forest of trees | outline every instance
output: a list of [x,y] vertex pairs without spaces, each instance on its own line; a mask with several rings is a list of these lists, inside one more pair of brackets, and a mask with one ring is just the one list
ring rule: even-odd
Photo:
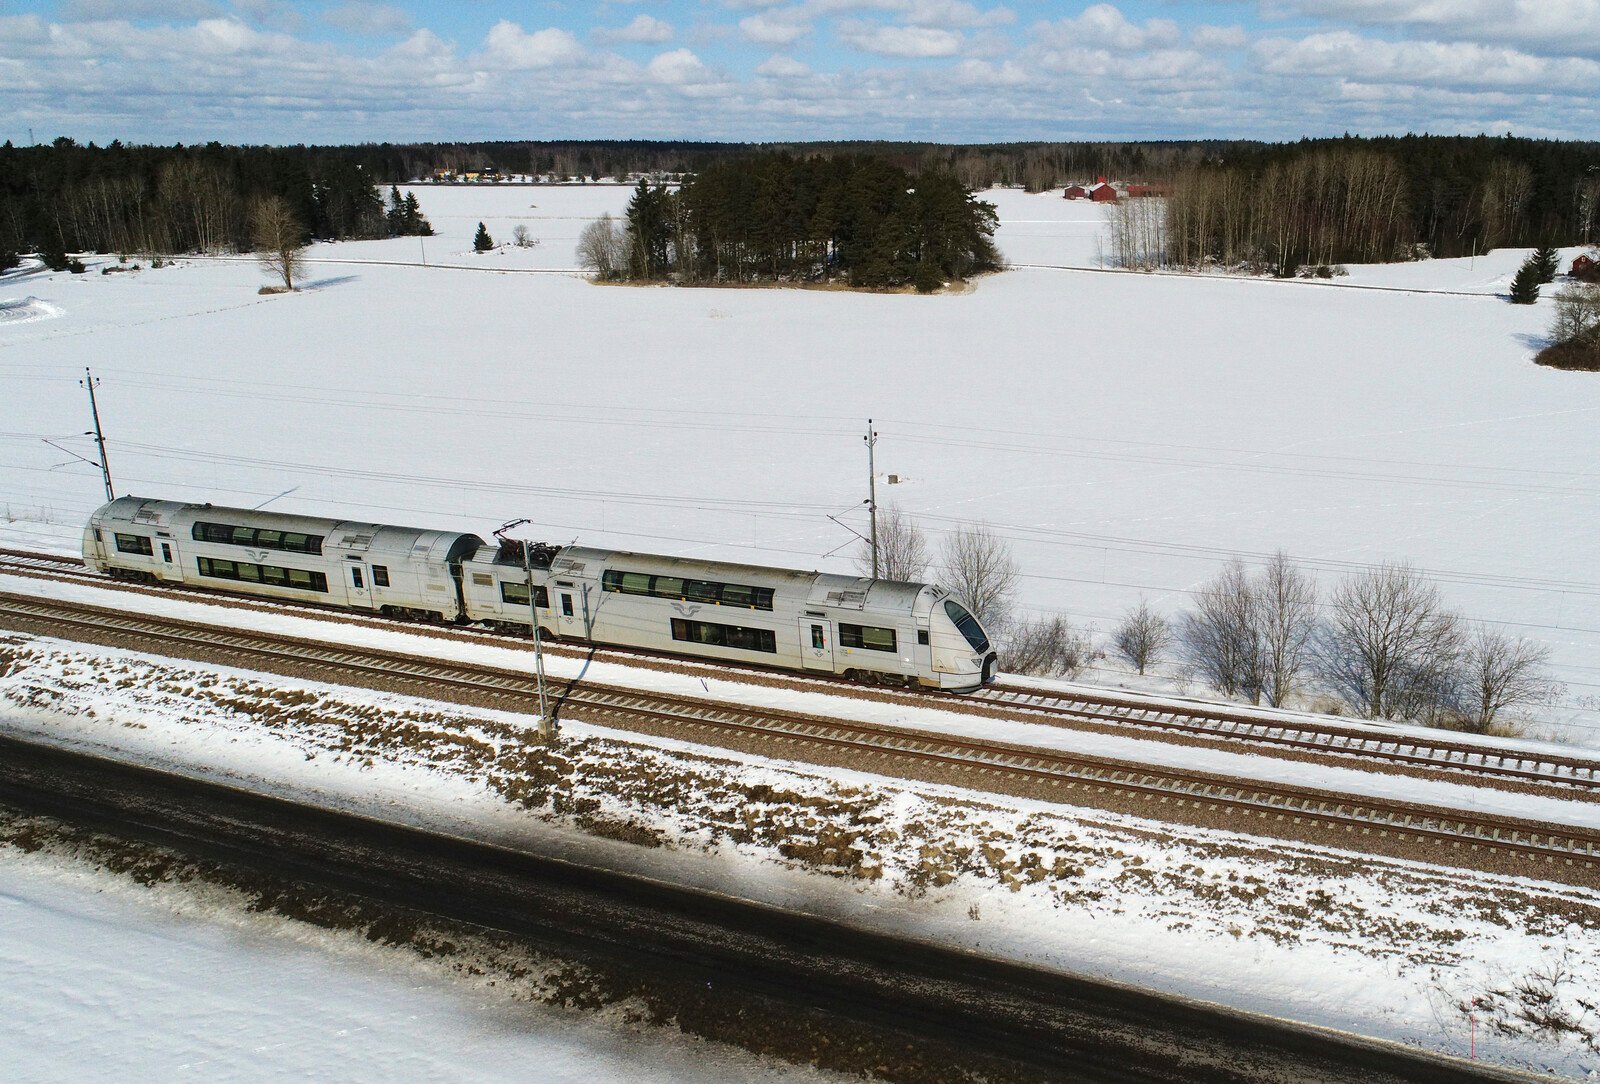
[[1282,275],[1348,262],[1380,262],[1424,256],[1455,257],[1499,247],[1588,244],[1600,239],[1600,144],[1555,142],[1512,138],[1407,136],[1396,138],[1307,141],[1291,145],[1233,148],[1227,156],[1200,161],[1166,178],[1172,193],[1158,222],[1147,208],[1124,207],[1113,216],[1113,262],[1132,267],[1216,265]]
[[[399,214],[383,187],[430,176],[439,169],[478,169],[582,181],[686,174],[737,191],[744,167],[730,164],[751,158],[813,163],[872,161],[919,179],[944,175],[970,191],[1002,184],[1039,192],[1099,176],[1163,183],[1172,189],[1171,213],[1156,222],[1145,209],[1121,228],[1131,266],[1220,264],[1282,274],[1340,262],[1465,255],[1499,246],[1571,245],[1600,242],[1600,144],[1499,137],[1410,136],[1265,143],[1246,141],[1084,142],[953,145],[906,142],[743,144],[684,141],[534,141],[293,147],[81,145],[66,136],[36,147],[0,146],[0,257],[19,251],[117,251],[162,253],[248,247],[248,208],[267,195],[283,197],[310,237],[334,239],[424,231],[420,211]],[[785,258],[780,237],[754,235],[742,224],[723,221],[696,234],[686,273],[739,279]],[[797,268],[821,241],[784,224]],[[673,240],[681,238],[685,223],[673,222]]]
[[862,157],[798,158],[782,153],[717,160],[674,191],[641,180],[629,205],[625,224],[625,236],[612,244],[626,254],[624,261],[592,261],[592,270],[643,280],[670,279],[685,283],[842,281],[856,287],[883,288],[913,285],[924,292],[1000,265],[992,238],[997,221],[993,206],[979,201],[950,173],[929,171],[913,175],[886,160]]
[[0,146],[0,268],[21,252],[99,252],[165,254],[199,251],[249,250],[252,246],[251,208],[264,198],[280,198],[307,238],[348,239],[432,232],[414,197],[403,198],[392,187],[387,200],[368,171],[343,155],[299,148],[227,147],[214,143],[201,147],[82,146],[65,137],[39,147]]

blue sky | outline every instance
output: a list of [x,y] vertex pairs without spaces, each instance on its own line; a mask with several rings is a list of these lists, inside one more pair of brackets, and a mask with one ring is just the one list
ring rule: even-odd
[[535,138],[902,139],[979,142],[1035,139],[1264,138],[1421,131],[1600,139],[1600,0],[1236,0],[1232,2],[986,3],[981,0],[639,0],[598,4],[493,0],[421,3],[368,0],[0,0],[0,138],[122,139],[143,142],[324,142]]

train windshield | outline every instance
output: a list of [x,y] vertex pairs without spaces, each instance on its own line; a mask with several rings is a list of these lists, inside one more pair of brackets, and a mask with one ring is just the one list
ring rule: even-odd
[[958,603],[948,600],[943,604],[948,615],[969,643],[974,651],[982,653],[989,649],[990,644],[981,626],[973,615]]

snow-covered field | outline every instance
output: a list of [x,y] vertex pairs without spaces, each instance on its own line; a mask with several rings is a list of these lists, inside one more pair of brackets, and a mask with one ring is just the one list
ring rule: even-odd
[[[1324,587],[1371,562],[1403,559],[1429,572],[1460,611],[1549,644],[1566,695],[1540,729],[1600,746],[1600,581],[1593,573],[1600,490],[1595,461],[1600,382],[1531,365],[1550,313],[1499,299],[1523,253],[1364,269],[1331,284],[1099,273],[1100,208],[1051,196],[996,191],[1002,249],[1018,268],[946,297],[833,292],[597,287],[567,273],[582,224],[626,204],[625,187],[462,188],[415,189],[439,236],[317,247],[305,291],[260,297],[263,274],[249,262],[198,260],[122,274],[54,275],[27,268],[0,276],[0,544],[75,548],[83,517],[103,499],[90,441],[81,369],[94,367],[119,492],[489,531],[508,519],[531,516],[546,538],[846,571],[848,535],[828,515],[862,526],[865,418],[878,428],[879,499],[910,511],[936,536],[960,524],[987,522],[1010,540],[1024,569],[1024,607],[1106,627],[1142,595],[1170,615],[1232,555],[1253,559],[1282,547],[1316,572]],[[1059,960],[1132,978],[1170,968],[1223,982],[1200,990],[1167,973],[1169,987],[1258,1007],[1287,997],[1304,1015],[1457,1050],[1462,1036],[1448,1006],[1550,969],[1577,967],[1591,979],[1592,928],[1545,928],[1482,906],[1439,909],[1436,879],[1371,881],[1349,867],[1318,897],[1302,871],[1261,865],[1245,872],[1314,917],[1310,955],[1287,955],[1279,912],[1198,911],[1151,893],[1122,840],[1094,846],[1097,893],[1063,902],[1035,884],[1025,905],[983,903],[984,929],[1066,921],[1093,932]],[[282,948],[75,895],[79,875],[0,864],[0,969],[58,994],[25,1019],[94,1011],[93,984],[159,1005],[178,988],[114,978],[80,942],[159,964],[155,950],[224,961],[219,1004],[238,1007],[252,985],[326,966]],[[400,987],[368,970],[346,978],[375,1004],[370,1064],[382,1065],[387,1021],[435,1012],[437,992]],[[1414,938],[1416,966],[1350,948],[1346,916],[1382,914],[1408,897],[1415,905],[1386,930]],[[527,1053],[520,1036],[483,1038],[459,1007],[442,1010],[443,1050],[478,1050],[486,1065]],[[969,902],[995,893],[1002,871],[984,870],[943,897],[961,926]],[[1311,966],[1347,1014],[1268,979]],[[291,1042],[331,1043],[315,1005],[278,1021]],[[521,223],[540,244],[473,255],[470,240],[479,220],[503,243]],[[1193,898],[1238,899],[1224,863],[1185,884]],[[281,1064],[244,1030],[217,1065]],[[1507,1038],[1506,1056],[1535,1061],[1539,1043]],[[1160,856],[1160,868],[1186,876],[1192,853]],[[1556,1059],[1567,1073],[1594,1069],[1570,1047]],[[163,1012],[124,1017],[130,1036]]]
[[[258,297],[263,274],[248,262],[187,261],[155,271],[78,277],[16,271],[0,278],[0,303],[29,318],[0,324],[0,375],[6,408],[0,443],[1,539],[72,546],[77,525],[102,496],[96,472],[43,439],[91,456],[81,367],[94,365],[119,491],[481,530],[527,515],[548,539],[845,570],[850,536],[829,514],[861,526],[867,416],[879,431],[880,499],[913,513],[936,535],[961,523],[989,523],[1011,540],[1024,571],[1024,607],[1106,627],[1142,595],[1171,614],[1228,558],[1288,550],[1330,586],[1351,568],[1402,559],[1432,573],[1460,611],[1550,644],[1568,702],[1551,716],[1579,740],[1600,741],[1600,582],[1592,572],[1600,485],[1593,465],[1600,381],[1531,365],[1550,312],[1496,298],[1522,253],[1353,271],[1335,285],[1024,268],[982,280],[971,293],[931,297],[781,290],[601,288],[564,274],[482,274],[482,269],[567,269],[582,222],[626,205],[626,187],[417,188],[438,237],[316,247],[316,259],[413,262],[419,265],[316,263],[304,293]],[[1002,191],[1000,246],[1015,262],[1095,266],[1101,211],[1082,202]],[[502,243],[519,222],[541,243],[474,256],[469,240],[480,219]],[[1348,284],[1467,290],[1470,295],[1349,289]]]

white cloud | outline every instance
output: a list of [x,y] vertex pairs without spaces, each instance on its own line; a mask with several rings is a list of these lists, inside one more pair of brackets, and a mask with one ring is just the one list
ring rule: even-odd
[[1180,36],[1176,24],[1169,20],[1151,19],[1140,25],[1128,21],[1117,7],[1104,3],[1091,6],[1075,17],[1034,25],[1034,36],[1045,43],[1061,47],[1077,47],[1104,48],[1127,52],[1133,52],[1176,44]]
[[1600,56],[1600,0],[1272,0],[1270,9],[1285,14],[1308,15],[1343,24],[1408,27],[1434,38],[1455,41],[1473,41],[1490,45],[1517,45],[1544,53]]
[[1002,7],[981,10],[963,0],[912,0],[904,6],[896,6],[888,10],[903,10],[903,21],[911,26],[952,28],[963,27],[988,27],[1008,24],[1015,21],[1015,13],[1008,8]]
[[1336,77],[1365,83],[1409,83],[1464,88],[1520,88],[1532,91],[1562,91],[1592,95],[1600,80],[1600,63],[1582,58],[1542,58],[1505,47],[1486,47],[1471,43],[1390,42],[1341,31],[1312,35],[1298,40],[1269,39],[1258,42],[1253,51],[1262,71],[1276,75]]
[[652,43],[657,44],[671,40],[674,35],[674,29],[670,24],[647,14],[638,14],[627,26],[619,28],[599,28],[594,31],[595,38],[601,42],[622,43]]
[[1202,25],[1193,28],[1190,33],[1191,44],[1198,49],[1210,51],[1221,51],[1244,48],[1249,42],[1248,33],[1240,26],[1221,27],[1210,25]]
[[486,59],[495,66],[516,69],[539,69],[573,65],[584,59],[586,54],[582,45],[571,32],[556,28],[543,29],[530,34],[519,25],[502,19],[492,27],[484,41]]
[[755,43],[768,46],[789,46],[811,31],[812,27],[801,9],[791,8],[780,12],[762,13],[741,19],[738,25],[744,37]]
[[812,69],[804,63],[787,56],[779,54],[770,57],[754,69],[756,74],[769,77],[784,79],[802,78],[812,74]]
[[688,86],[709,84],[717,81],[714,73],[689,49],[683,48],[660,54],[653,58],[645,68],[651,78],[660,83],[676,86]]
[[948,30],[922,27],[885,26],[847,20],[839,24],[838,35],[841,41],[860,51],[882,56],[912,58],[925,58],[951,56],[959,51],[963,40],[960,34]]
[[345,3],[324,12],[321,17],[326,23],[355,34],[369,36],[392,36],[407,33],[411,28],[410,17],[404,12],[388,5],[360,0],[350,0]]

